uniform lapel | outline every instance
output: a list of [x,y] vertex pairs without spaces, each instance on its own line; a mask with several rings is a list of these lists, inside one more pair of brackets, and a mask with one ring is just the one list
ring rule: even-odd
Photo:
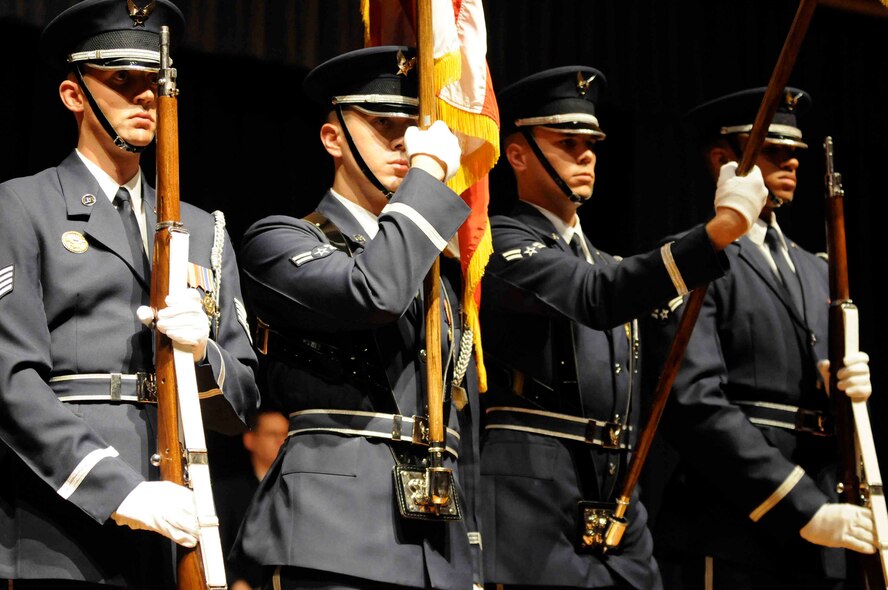
[[69,218],[88,217],[85,233],[94,241],[101,244],[125,262],[145,289],[150,289],[148,277],[142,275],[142,263],[136,264],[132,257],[132,253],[119,215],[107,197],[102,193],[98,183],[82,162],[77,154],[73,152],[58,167],[59,180],[66,203]]
[[523,202],[519,201],[513,210],[510,216],[520,221],[533,229],[542,242],[548,247],[553,247],[567,253],[574,255],[568,246],[557,232],[553,224],[533,206]]
[[799,323],[804,324],[803,318],[800,316],[800,312],[793,303],[789,294],[785,287],[779,283],[777,278],[757,246],[746,236],[735,242],[740,248],[739,257],[752,268],[761,277],[763,281],[782,303],[787,309],[794,320]]
[[150,265],[153,267],[153,262],[154,242],[157,222],[156,195],[155,189],[150,186],[145,179],[144,173],[142,176],[142,193],[143,205],[146,221],[147,238],[148,248],[148,257]]
[[798,256],[797,250],[798,246],[791,240],[787,238],[787,250],[796,272],[796,276],[799,282],[804,310],[803,308],[802,312],[805,318],[816,317],[817,310],[811,309],[813,305],[822,305],[823,302],[817,302],[812,294],[816,292],[813,285],[809,281],[812,277],[819,276],[816,273],[806,272],[804,260]]
[[339,230],[346,240],[351,251],[354,253],[364,249],[366,243],[370,240],[370,236],[366,235],[361,225],[349,211],[348,211],[329,190],[324,197],[319,203],[316,210],[329,219]]

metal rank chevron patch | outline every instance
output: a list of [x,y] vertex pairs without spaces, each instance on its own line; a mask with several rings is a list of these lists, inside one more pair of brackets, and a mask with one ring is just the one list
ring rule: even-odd
[[684,303],[684,298],[681,296],[677,296],[669,301],[665,306],[655,309],[651,312],[651,316],[654,320],[658,320],[664,322],[669,319],[672,314]]
[[2,298],[13,290],[14,266],[10,265],[0,270],[0,300]]
[[336,248],[330,244],[325,243],[314,247],[312,250],[295,255],[289,260],[298,267],[310,261],[326,257],[336,251]]
[[525,257],[530,257],[538,253],[542,249],[546,247],[544,244],[538,242],[534,242],[530,245],[522,248],[516,248],[502,252],[502,255],[505,260],[510,261],[516,260]]

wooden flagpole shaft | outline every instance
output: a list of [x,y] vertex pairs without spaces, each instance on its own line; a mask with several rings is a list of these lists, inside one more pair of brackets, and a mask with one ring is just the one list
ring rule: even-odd
[[[443,399],[443,385],[441,352],[440,273],[439,260],[436,258],[424,281],[425,321],[425,338],[429,431],[430,448],[444,448]],[[419,126],[423,129],[428,128],[436,119],[434,76],[434,62],[431,0],[417,0],[417,33],[418,41],[417,56],[419,75]]]

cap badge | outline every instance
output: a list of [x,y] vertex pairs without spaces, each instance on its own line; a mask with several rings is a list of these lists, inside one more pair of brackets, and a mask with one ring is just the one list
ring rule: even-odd
[[586,80],[581,72],[577,72],[577,89],[581,97],[585,95],[589,89],[591,83],[597,75],[594,74]]
[[406,77],[410,70],[412,70],[415,65],[416,57],[414,57],[408,60],[401,50],[399,50],[397,55],[398,65],[398,71],[395,75],[402,75]]
[[144,27],[144,24],[154,10],[156,5],[156,0],[151,0],[141,7],[136,4],[135,0],[127,0],[127,6],[129,13],[129,15],[133,22],[133,27]]
[[788,91],[785,96],[785,102],[787,110],[791,112],[797,107],[799,101],[802,97],[804,93],[799,93],[794,95]]

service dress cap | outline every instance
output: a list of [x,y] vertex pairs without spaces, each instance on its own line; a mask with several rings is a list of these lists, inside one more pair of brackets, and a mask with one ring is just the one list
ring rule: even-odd
[[184,28],[184,18],[180,10],[168,0],[84,0],[65,10],[48,24],[41,35],[39,46],[42,58],[52,66],[61,67],[86,63],[95,68],[158,71],[160,63],[160,46],[159,35],[161,26],[169,26],[172,40],[177,40]]
[[418,114],[418,75],[414,49],[404,46],[377,46],[352,51],[333,58],[317,66],[308,74],[303,83],[304,92],[314,101],[324,106],[347,105],[369,114],[392,117],[415,118]]
[[[714,99],[696,107],[686,114],[686,119],[702,144],[718,138],[746,134],[750,132],[766,91],[765,86],[736,92]],[[798,124],[798,116],[812,106],[812,99],[808,93],[798,88],[785,87],[765,139],[765,143],[805,148],[809,147],[803,140],[802,132]]]
[[523,127],[541,126],[557,131],[592,135],[600,140],[606,138],[596,115],[596,105],[607,84],[604,74],[593,67],[576,65],[555,68],[536,73],[514,83],[497,93],[497,100],[501,112],[502,130],[503,135],[508,135]]

